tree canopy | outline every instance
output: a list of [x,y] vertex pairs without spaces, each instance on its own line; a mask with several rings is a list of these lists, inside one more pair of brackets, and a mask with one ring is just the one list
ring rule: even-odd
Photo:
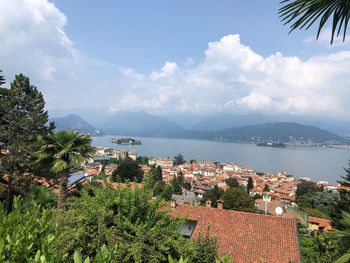
[[44,136],[40,141],[41,145],[39,150],[35,152],[35,155],[38,163],[45,163],[45,165],[49,165],[51,171],[56,175],[59,180],[59,187],[60,185],[58,200],[58,208],[63,208],[65,200],[67,196],[68,186],[68,177],[73,168],[78,164],[89,158],[91,153],[92,153],[91,140],[90,136],[85,134],[81,134],[77,132],[61,130],[55,133]]
[[174,167],[175,165],[179,165],[184,163],[187,161],[183,158],[185,157],[180,153],[174,157],[173,163]]
[[38,138],[51,132],[54,128],[53,124],[47,125],[48,119],[47,111],[44,110],[45,102],[42,95],[35,86],[31,85],[28,77],[21,74],[15,76],[15,80],[11,83],[10,88],[0,88],[0,105],[1,121],[0,146],[8,150],[9,154],[2,157],[1,163],[2,169],[9,175],[9,179],[6,200],[6,207],[8,211],[11,210],[14,191],[14,180],[26,172],[33,168],[32,153],[37,146]]
[[116,182],[135,182],[139,183],[142,181],[143,177],[143,171],[139,165],[138,162],[135,161],[130,158],[126,158],[125,160],[121,161],[121,162],[118,167],[112,174],[112,180]]
[[225,183],[230,187],[239,187],[239,183],[237,179],[238,178],[231,177],[227,179],[226,178]]
[[255,210],[255,203],[254,198],[253,198],[247,194],[247,192],[242,189],[238,188],[230,188],[223,193],[221,198],[222,198],[225,210],[226,209],[228,209],[241,211],[254,212]]

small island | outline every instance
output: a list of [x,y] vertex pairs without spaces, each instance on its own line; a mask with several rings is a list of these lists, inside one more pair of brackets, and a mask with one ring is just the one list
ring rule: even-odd
[[262,143],[258,143],[257,146],[273,147],[280,148],[284,148],[287,146],[283,143],[268,142],[264,142]]
[[120,144],[123,145],[140,145],[142,144],[140,140],[138,140],[131,138],[112,138],[111,142],[114,143]]

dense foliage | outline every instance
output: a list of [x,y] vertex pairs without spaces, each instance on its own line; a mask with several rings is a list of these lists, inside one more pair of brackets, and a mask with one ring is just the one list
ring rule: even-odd
[[183,158],[185,157],[180,153],[174,157],[173,163],[174,167],[175,165],[179,165],[184,163],[187,161]]
[[238,178],[231,177],[227,179],[226,178],[225,183],[228,185],[226,186],[233,187],[239,187],[239,183],[237,179]]
[[303,259],[303,262],[308,263],[316,263],[314,262],[322,263],[326,263],[333,262],[340,254],[340,245],[338,241],[330,234],[324,234],[316,237],[302,236],[300,237],[300,241],[301,255]]
[[[64,259],[63,255],[59,258],[54,252],[53,245],[55,241],[55,236],[57,232],[57,225],[52,218],[52,211],[50,210],[42,209],[37,205],[31,202],[24,203],[23,200],[16,198],[14,204],[14,209],[8,215],[0,202],[0,262],[6,262],[10,263],[15,262],[60,262],[59,259]],[[44,259],[47,261],[42,261]]]
[[58,208],[63,208],[68,192],[68,177],[73,168],[78,164],[88,159],[91,152],[92,154],[91,140],[90,136],[85,134],[81,134],[77,132],[61,130],[53,134],[44,135],[40,142],[42,147],[34,154],[37,158],[37,163],[42,163],[49,166],[51,171],[56,174],[59,181],[59,192],[57,204]]
[[333,214],[335,213],[335,209],[339,196],[338,194],[325,192],[309,192],[302,195],[298,197],[298,207],[303,211],[310,216],[320,217],[323,218],[330,219]]
[[48,114],[44,109],[45,103],[42,95],[35,86],[31,85],[28,77],[21,74],[16,76],[14,81],[11,83],[10,88],[0,88],[0,102],[1,122],[0,145],[8,150],[9,154],[1,157],[1,170],[8,175],[7,193],[5,206],[7,211],[12,210],[12,203],[15,190],[15,180],[24,173],[30,171],[33,167],[32,154],[37,146],[38,136],[44,135],[50,133],[53,128],[53,124],[47,126],[48,118]]
[[231,188],[227,190],[222,194],[223,205],[224,204],[224,209],[230,209],[240,211],[255,212],[255,203],[254,198],[251,197],[247,192],[242,189],[238,188]]
[[121,161],[117,169],[112,174],[112,180],[116,182],[141,182],[143,178],[143,174],[144,174],[140,166],[137,161],[135,161],[130,158],[126,158],[125,160]]
[[88,256],[92,259],[96,258],[100,248],[104,245],[111,250],[115,249],[115,257],[118,262],[166,262],[168,253],[174,256],[180,255],[184,249],[184,244],[185,240],[179,235],[178,231],[181,221],[169,217],[166,213],[159,210],[159,201],[150,201],[150,195],[146,190],[137,188],[133,191],[129,189],[98,188],[90,187],[78,198],[72,198],[67,203],[67,210],[57,213],[57,220],[61,227],[57,242],[55,247],[58,254],[62,255],[66,254],[73,255],[74,251],[79,250],[84,257]]
[[322,192],[323,190],[323,188],[317,185],[315,182],[302,180],[298,185],[297,187],[296,194],[296,198],[299,199],[302,195],[315,192]]

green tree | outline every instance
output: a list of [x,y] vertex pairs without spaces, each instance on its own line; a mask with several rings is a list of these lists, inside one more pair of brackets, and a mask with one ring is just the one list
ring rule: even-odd
[[91,146],[91,139],[89,135],[71,131],[58,131],[58,132],[44,136],[41,141],[41,147],[35,154],[38,163],[49,163],[53,173],[56,174],[59,181],[59,190],[57,206],[59,208],[63,208],[68,192],[68,178],[70,173],[76,166],[76,165],[90,157],[93,150]]
[[175,165],[179,165],[184,163],[186,162],[183,155],[180,153],[174,157],[173,163],[174,167]]
[[142,181],[143,177],[143,171],[137,162],[131,159],[131,158],[127,158],[121,162],[117,169],[112,174],[112,180],[116,182],[118,181],[123,182],[135,182],[139,183]]
[[84,189],[80,198],[70,198],[67,200],[66,209],[57,212],[56,217],[58,222],[61,227],[57,237],[58,242],[55,243],[55,252],[59,255],[73,255],[76,251],[80,251],[82,258],[89,257],[94,263],[101,248],[105,245],[110,251],[114,251],[114,262],[166,262],[169,254],[178,259],[186,248],[187,241],[181,236],[178,230],[183,221],[168,215],[167,211],[158,208],[160,204],[159,200],[152,200],[149,192],[145,189],[136,188],[132,191],[130,188],[122,189],[124,188],[113,189],[112,187],[100,188],[90,186]]
[[176,194],[181,195],[182,193],[182,188],[184,181],[183,176],[182,174],[178,174],[171,182],[171,185],[173,189],[175,195]]
[[254,198],[250,197],[248,193],[245,191],[241,189],[237,188],[231,188],[227,190],[222,194],[222,198],[224,205],[224,209],[229,209],[241,211],[254,212],[255,210],[255,203]]
[[267,184],[265,184],[263,191],[265,192],[269,192],[270,190],[269,185]]
[[194,253],[188,257],[189,262],[214,263],[215,261],[217,253],[217,240],[215,237],[211,237],[207,235],[205,236],[200,236],[196,239],[193,242],[193,249]]
[[332,215],[333,214],[334,214],[338,199],[338,195],[333,193],[323,192],[310,192],[303,195],[298,198],[298,206],[299,208],[310,216],[314,216],[319,217],[330,219]]
[[144,165],[148,165],[149,163],[149,158],[146,156],[138,156],[136,159],[136,161],[140,164]]
[[217,201],[222,198],[221,197],[224,191],[221,189],[216,185],[214,185],[211,190],[206,191],[203,197],[203,201],[205,201],[210,200],[212,204],[213,207],[217,207]]
[[290,24],[291,32],[296,29],[309,29],[317,20],[319,23],[317,33],[317,38],[318,38],[322,29],[327,23],[328,20],[332,17],[332,24],[331,28],[332,32],[330,42],[333,43],[335,33],[338,37],[340,33],[342,33],[344,42],[350,15],[350,5],[348,0],[285,0],[280,3],[283,5],[279,10],[279,14],[284,24]]
[[225,182],[228,186],[232,188],[233,187],[239,187],[239,183],[237,179],[238,178],[231,177],[227,179],[226,178]]
[[38,136],[42,136],[52,131],[54,127],[52,123],[47,127],[48,117],[48,113],[44,111],[45,103],[42,95],[35,86],[31,85],[28,77],[21,74],[16,76],[15,79],[11,84],[9,89],[5,88],[0,88],[0,105],[1,121],[0,144],[2,148],[6,148],[10,154],[1,157],[1,167],[3,172],[9,175],[5,205],[8,212],[12,209],[12,205],[14,193],[14,181],[24,173],[30,171],[33,166],[32,153],[37,146]]
[[303,195],[308,193],[317,192],[322,192],[323,190],[324,189],[316,184],[317,183],[310,181],[302,180],[298,183],[296,193],[297,200],[298,199]]
[[2,73],[2,70],[0,70],[0,88],[4,83],[5,85],[5,78],[2,74],[1,76]]
[[247,193],[249,194],[252,189],[253,189],[254,185],[252,177],[250,177],[248,178],[247,189]]
[[343,230],[335,230],[334,232],[335,236],[343,246],[344,253],[342,253],[341,257],[334,262],[339,263],[346,263],[350,261],[350,213],[348,212],[343,212],[343,217],[341,221],[340,221]]
[[160,166],[155,167],[154,164],[149,171],[147,176],[145,180],[144,181],[144,185],[148,187],[149,189],[153,189],[155,186],[157,182],[162,181],[162,170]]
[[325,263],[334,262],[340,256],[342,252],[341,243],[337,240],[332,232],[328,232],[317,236],[300,236],[300,245],[301,255],[304,263],[313,263],[315,262],[320,263]]
[[191,182],[187,181],[184,181],[182,185],[184,189],[187,189],[185,190],[190,191],[192,189],[192,185]]
[[[62,262],[65,258],[58,258],[54,252],[54,244],[57,231],[57,226],[52,217],[52,211],[44,209],[32,202],[24,202],[18,198],[15,198],[13,210],[7,214],[1,202],[0,205],[0,262]],[[47,261],[40,261],[39,258],[43,258]]]
[[161,196],[164,200],[169,201],[171,200],[172,194],[176,193],[175,192],[172,186],[173,185],[166,184],[163,191],[161,192]]
[[[342,211],[350,211],[350,191],[346,189],[340,189],[339,192],[340,197],[336,205],[332,214],[331,213],[332,222],[333,226],[337,228],[341,228],[343,227],[341,223],[340,222],[342,218]],[[349,161],[349,166],[348,168],[344,168],[345,174],[345,176],[341,176],[341,180],[337,182],[342,186],[346,187],[350,187],[350,163]]]

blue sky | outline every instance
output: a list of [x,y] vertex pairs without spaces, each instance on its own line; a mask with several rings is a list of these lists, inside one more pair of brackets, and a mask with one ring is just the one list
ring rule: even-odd
[[59,108],[67,109],[80,108],[104,109],[111,112],[123,110],[144,111],[164,115],[171,113],[215,114],[220,113],[245,113],[256,112],[268,114],[284,114],[341,119],[350,119],[350,106],[348,102],[350,82],[350,63],[349,40],[344,43],[337,41],[333,46],[329,45],[329,29],[325,29],[319,40],[315,41],[316,28],[312,27],[309,31],[298,31],[288,34],[289,28],[281,23],[277,13],[279,6],[278,1],[186,0],[167,1],[155,0],[144,1],[82,0],[0,0],[0,10],[6,10],[0,18],[0,35],[4,37],[0,44],[0,65],[9,83],[18,72],[29,75],[33,83],[44,93],[48,109]]
[[307,32],[298,32],[288,35],[289,29],[281,23],[277,13],[279,6],[278,1],[263,1],[259,0],[241,1],[224,0],[220,1],[204,0],[189,0],[167,1],[162,0],[140,1],[133,0],[125,1],[88,1],[78,0],[74,1],[62,0],[55,0],[55,4],[68,18],[68,23],[65,30],[67,34],[74,42],[76,47],[82,52],[106,61],[133,67],[138,70],[151,71],[162,66],[163,62],[168,60],[181,62],[190,57],[197,61],[202,59],[204,51],[207,47],[208,43],[229,34],[240,34],[241,40],[259,54],[267,56],[278,51],[286,55],[295,55],[305,58],[328,51],[322,48],[313,45],[304,45],[303,40],[308,37],[313,36],[316,28]]

